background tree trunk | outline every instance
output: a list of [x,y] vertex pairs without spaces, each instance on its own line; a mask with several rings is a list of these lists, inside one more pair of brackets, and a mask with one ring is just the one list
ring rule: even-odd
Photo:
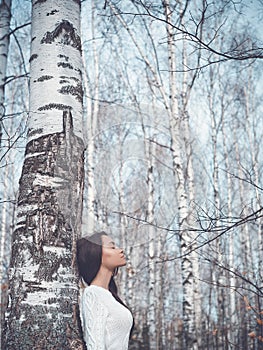
[[194,277],[194,264],[198,263],[191,254],[187,254],[188,250],[192,248],[193,239],[189,230],[189,196],[186,190],[186,182],[181,149],[183,142],[181,135],[183,120],[184,115],[180,113],[178,95],[179,97],[178,85],[176,73],[176,61],[174,37],[176,32],[170,24],[172,20],[173,11],[168,0],[163,1],[164,6],[165,16],[167,23],[166,28],[167,34],[169,78],[169,101],[170,99],[169,117],[173,163],[177,201],[178,223],[179,230],[181,231],[180,235],[182,260],[181,264],[182,272],[183,296],[183,317],[184,323],[182,336],[183,346],[195,350],[197,349],[196,327],[195,318],[195,293],[196,289]]
[[4,105],[5,95],[6,71],[9,46],[9,34],[10,30],[11,10],[11,4],[12,4],[11,0],[0,0],[0,148],[1,150],[2,132],[2,119],[5,114],[5,107]]

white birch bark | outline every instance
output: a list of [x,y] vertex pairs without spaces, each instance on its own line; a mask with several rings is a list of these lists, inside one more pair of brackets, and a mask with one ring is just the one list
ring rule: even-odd
[[[242,227],[240,240],[241,242],[242,258],[243,266],[244,270],[252,271],[255,265],[254,256],[252,253],[251,244],[250,245],[251,238],[249,226],[246,222]],[[242,170],[241,166],[242,162],[240,158],[240,150],[235,128],[233,128],[233,141],[235,154],[236,164],[238,164],[238,178],[242,179],[243,173],[242,175]],[[240,203],[242,207],[246,201],[246,192],[244,186],[244,182],[242,181],[238,181],[239,197]],[[248,213],[246,208],[242,208],[243,215],[247,215]]]
[[[239,250],[242,257],[242,262],[240,268],[244,271],[252,272],[257,264],[257,258],[254,254],[251,242],[253,242],[253,231],[251,232],[249,223],[244,223],[241,230],[239,239],[240,245]],[[239,342],[240,338],[245,347],[248,341],[247,336],[250,327],[249,322],[250,316],[249,318],[247,310],[242,307],[239,312],[238,318],[238,322],[242,324],[241,330],[239,334]],[[241,156],[241,149],[239,146],[239,140],[237,136],[236,128],[233,128],[233,136],[234,156],[236,161],[237,167],[237,175],[239,179],[242,179],[243,175],[242,161]],[[243,180],[238,180],[238,186],[239,204],[244,216],[248,215],[248,210],[244,205],[247,201],[247,192],[245,188]]]
[[[225,167],[227,180],[226,182],[227,184],[227,211],[230,218],[232,217],[232,202],[233,200],[232,195],[232,191],[231,170],[229,156],[226,143],[227,133],[226,135],[224,119],[222,117],[222,125],[223,147]],[[235,288],[236,282],[233,274],[230,274],[229,277],[230,286],[229,293],[229,302],[228,315],[229,321],[232,327],[230,329],[228,337],[230,339],[234,342],[236,340],[232,338],[235,336],[234,330],[237,323],[238,325],[238,320],[236,316],[236,292]],[[235,263],[235,239],[235,235],[231,231],[229,238],[229,242],[228,246],[229,264],[230,269],[234,269]]]
[[[256,120],[257,112],[255,106],[255,88],[253,82],[251,69],[250,68],[247,83],[243,89],[244,96],[245,128],[247,134],[248,140],[249,151],[251,159],[251,170],[252,174],[250,174],[252,182],[254,182],[255,186],[251,185],[252,198],[255,198],[253,205],[255,211],[259,210],[262,206],[261,192],[257,186],[260,184],[260,161],[259,150],[260,146],[257,135],[258,131],[260,133],[258,126],[258,121]],[[249,272],[250,275],[260,275],[260,270],[263,263],[263,249],[262,226],[262,218],[259,217],[257,221],[257,231],[252,229],[250,225],[245,224],[245,232],[241,234],[242,240],[242,251],[244,248],[245,260],[244,269]],[[245,334],[247,333],[251,323],[244,311],[241,309],[242,328],[243,338],[246,339]],[[246,188],[244,185],[244,181],[240,180],[239,182],[242,187],[242,191],[243,197],[242,204],[248,201]],[[242,160],[239,153],[239,178],[245,177],[240,168],[242,164]],[[258,305],[259,301],[258,296],[254,296],[255,304]],[[237,150],[241,150],[236,139],[236,144]],[[260,331],[260,327],[258,327],[257,332],[259,335]],[[258,344],[258,349],[260,349],[261,343]],[[248,214],[251,210],[245,210]],[[256,265],[258,268],[254,269]]]
[[[166,323],[164,318],[165,312],[165,301],[167,297],[166,290],[165,280],[166,274],[166,267],[165,262],[156,264],[156,288],[155,286],[156,296],[155,298],[156,302],[156,324],[157,342],[159,349],[163,349],[167,341],[165,335],[166,327]],[[165,243],[167,236],[163,233],[164,234],[159,233],[157,238],[156,236],[157,241],[156,254],[157,260],[162,259],[166,259],[167,255],[166,252]]]
[[8,263],[8,259],[6,255],[8,242],[7,237],[8,232],[7,231],[7,213],[9,205],[8,204],[7,187],[8,189],[8,175],[9,169],[7,165],[4,170],[4,178],[2,184],[2,199],[4,203],[1,206],[2,209],[1,214],[1,220],[0,253],[0,301],[1,305],[0,310],[0,342],[2,338],[2,328],[4,323],[5,309],[7,301],[7,274],[6,267]]
[[91,234],[94,232],[95,222],[99,220],[98,214],[95,210],[95,196],[94,163],[94,144],[97,127],[97,123],[99,110],[99,59],[97,49],[95,34],[95,4],[92,0],[91,12],[92,10],[91,20],[92,46],[94,65],[94,82],[95,87],[93,93],[92,91],[90,82],[87,77],[87,71],[86,67],[85,56],[84,57],[84,70],[83,79],[85,92],[86,96],[87,116],[87,153],[87,185],[88,189],[87,194],[87,224],[86,230]]
[[[125,215],[121,215],[126,212],[124,196],[124,182],[123,165],[124,161],[123,156],[123,144],[122,144],[119,150],[119,160],[120,164],[119,171],[119,178],[120,183],[119,184],[119,212],[121,213],[119,217],[120,230],[121,238],[121,246],[126,254],[128,248],[127,245],[127,235],[126,231],[127,223],[127,219]],[[128,266],[124,266],[126,267],[122,269],[121,278],[121,289],[123,294],[124,300],[127,300],[127,270]],[[123,140],[124,144],[125,140]]]
[[149,278],[148,301],[148,316],[149,338],[149,343],[150,349],[154,349],[159,350],[159,345],[157,340],[156,317],[156,268],[155,264],[156,260],[156,232],[155,228],[152,224],[154,223],[154,179],[153,175],[155,152],[155,144],[152,144],[146,141],[145,144],[146,155],[148,155],[148,168],[147,173],[148,195],[147,221],[151,224],[148,227],[148,239],[149,243],[148,248]]
[[75,268],[75,251],[76,239],[80,233],[81,223],[83,183],[83,157],[84,145],[82,137],[82,99],[80,21],[80,2],[75,0],[59,0],[55,2],[51,0],[32,0],[32,29],[30,97],[30,111],[28,137],[19,190],[16,227],[13,239],[10,279],[10,300],[8,311],[6,328],[5,349],[83,349],[77,314],[77,300],[78,296],[77,279]]
[[[32,41],[30,63],[31,83],[30,98],[30,112],[28,142],[33,140],[40,136],[63,131],[63,124],[58,116],[61,116],[61,111],[75,111],[72,115],[75,135],[82,138],[82,102],[81,64],[80,57],[81,43],[78,31],[75,29],[79,27],[79,16],[76,12],[76,7],[79,7],[78,1],[71,1],[67,0],[62,3],[53,3],[49,1],[33,1],[32,22]],[[68,97],[70,96],[74,97],[69,104]]]
[[9,33],[10,29],[11,11],[11,0],[0,0],[0,146],[1,148],[2,134],[2,119],[4,115],[5,111],[4,103],[5,99],[5,85],[6,73],[9,44]]
[[[184,177],[182,160],[180,151],[181,147],[180,140],[181,140],[180,131],[180,119],[177,95],[176,77],[175,73],[176,69],[175,55],[174,36],[174,32],[171,26],[167,25],[168,45],[168,55],[169,77],[169,92],[170,102],[169,107],[170,111],[169,115],[170,129],[172,139],[173,165],[175,171],[176,179],[178,203],[178,208],[179,226],[182,227],[187,219],[188,215],[188,211],[187,194],[184,187],[185,180]],[[172,12],[169,5],[169,0],[164,0],[165,8],[165,12],[166,18],[169,23],[171,22],[171,14]]]
[[[189,202],[188,211],[188,223],[189,227],[194,227],[193,220],[194,216],[192,207],[196,197],[195,190],[195,178],[193,160],[193,141],[191,136],[190,119],[188,111],[188,103],[193,85],[196,77],[195,74],[191,77],[189,72],[185,71],[183,75],[182,92],[182,105],[183,127],[183,132],[187,161],[187,173],[186,177]],[[200,281],[201,279],[200,273],[199,258],[199,253],[195,250],[190,254],[193,262],[193,278],[194,308],[195,326],[197,341],[197,346],[201,348],[202,340],[202,302]],[[188,59],[185,39],[183,42],[183,48],[182,59],[184,68],[188,66]],[[192,249],[196,248],[196,242],[192,238]],[[182,24],[184,24],[184,18],[182,18]]]
[[[0,272],[1,284],[0,297],[1,305],[0,309],[1,313],[1,324],[0,339],[3,339],[1,335],[4,323],[4,318],[8,300],[8,268],[10,260],[10,256],[12,239],[12,235],[14,227],[14,217],[16,193],[17,184],[14,175],[17,171],[15,159],[12,152],[9,152],[4,156],[5,164],[0,181],[1,185],[1,206],[0,204],[1,212],[1,230],[0,234],[1,236],[0,243],[1,247],[0,252]],[[6,134],[10,135],[15,128],[15,122],[13,117],[5,127]],[[15,104],[13,104],[10,112],[11,116],[14,112],[13,108]]]
[[[209,109],[211,120],[211,132],[212,154],[212,161],[213,169],[212,167],[213,190],[213,200],[215,223],[219,222],[220,208],[219,185],[219,175],[218,152],[218,126],[220,122],[219,117],[217,111],[215,99],[215,86],[214,73],[211,68],[210,74],[209,101]],[[222,333],[224,328],[224,321],[225,323],[224,314],[225,310],[224,291],[220,286],[224,285],[225,272],[213,269],[212,274],[212,278],[214,285],[219,285],[216,291],[216,295],[218,312],[217,311],[218,319],[217,323],[221,326],[217,336],[217,341],[223,337]],[[222,243],[219,238],[216,242],[217,261],[218,259],[219,264],[223,264],[223,250]]]
[[[193,261],[191,255],[187,254],[190,247],[192,247],[192,239],[191,235],[187,229],[188,225],[189,212],[188,211],[188,196],[185,189],[185,182],[182,158],[181,157],[181,137],[180,133],[181,125],[178,102],[177,98],[178,92],[176,84],[176,68],[174,38],[174,29],[168,24],[167,24],[166,28],[168,39],[168,56],[169,76],[170,116],[170,128],[172,143],[172,151],[174,172],[176,177],[176,181],[178,208],[179,228],[181,232],[181,252],[183,256],[182,261],[183,296],[183,318],[184,322],[183,335],[183,346],[186,348],[197,349],[195,322],[194,295]],[[169,0],[165,0],[163,3],[167,22],[172,24],[172,9],[171,11]]]
[[211,136],[212,146],[213,168],[213,196],[215,211],[215,216],[218,217],[219,213],[220,200],[219,197],[219,185],[218,164],[217,145],[218,143],[217,138],[218,134],[217,127],[217,122],[215,112],[215,106],[213,102],[213,98],[212,96],[213,90],[211,90],[211,93],[209,97],[209,108],[211,115]]
[[[250,75],[248,85],[244,87],[245,107],[245,112],[247,128],[246,128],[248,136],[249,143],[252,163],[252,167],[254,175],[254,181],[256,186],[254,186],[254,191],[256,199],[256,203],[255,210],[259,210],[262,206],[261,196],[261,192],[257,186],[260,182],[260,175],[258,156],[258,150],[259,146],[256,141],[257,139],[256,135],[257,125],[254,120],[254,116],[255,112],[253,109],[253,97],[251,96],[251,92],[254,91],[253,87],[251,83],[251,77]],[[258,223],[257,237],[258,243],[258,263],[257,261],[258,266],[262,266],[263,262],[263,249],[262,226],[262,219],[258,218]]]

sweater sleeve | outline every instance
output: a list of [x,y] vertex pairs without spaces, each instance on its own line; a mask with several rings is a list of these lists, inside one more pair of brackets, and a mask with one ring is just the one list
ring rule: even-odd
[[106,342],[105,340],[106,330],[106,322],[108,311],[106,307],[99,301],[97,295],[92,291],[88,291],[86,288],[81,295],[80,304],[80,314],[81,320],[84,339],[86,343],[87,350],[105,350],[105,346]]

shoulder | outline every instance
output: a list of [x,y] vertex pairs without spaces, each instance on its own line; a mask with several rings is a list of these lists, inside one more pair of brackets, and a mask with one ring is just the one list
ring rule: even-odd
[[95,316],[95,315],[103,317],[106,317],[108,314],[107,302],[104,301],[108,298],[104,295],[105,293],[98,288],[94,288],[93,286],[89,286],[85,288],[84,289],[80,297],[80,309],[81,309],[83,313],[88,313]]
[[98,286],[92,285],[85,287],[83,291],[81,296],[84,300],[88,300],[91,302],[103,302],[104,300],[112,297],[112,295],[110,291]]
[[84,293],[88,295],[90,294],[91,295],[105,296],[106,297],[112,296],[111,292],[108,290],[102,287],[95,285],[91,285],[84,288]]

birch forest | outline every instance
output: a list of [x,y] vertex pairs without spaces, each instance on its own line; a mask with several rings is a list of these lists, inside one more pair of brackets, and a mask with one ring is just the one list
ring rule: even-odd
[[117,280],[120,295],[132,311],[135,322],[129,345],[129,350],[263,350],[263,131],[262,106],[263,36],[262,32],[263,0],[0,0],[0,204],[1,350],[85,350],[78,314],[78,276],[75,262],[76,242],[79,237],[98,231],[106,231],[127,256],[127,265],[119,269]]

